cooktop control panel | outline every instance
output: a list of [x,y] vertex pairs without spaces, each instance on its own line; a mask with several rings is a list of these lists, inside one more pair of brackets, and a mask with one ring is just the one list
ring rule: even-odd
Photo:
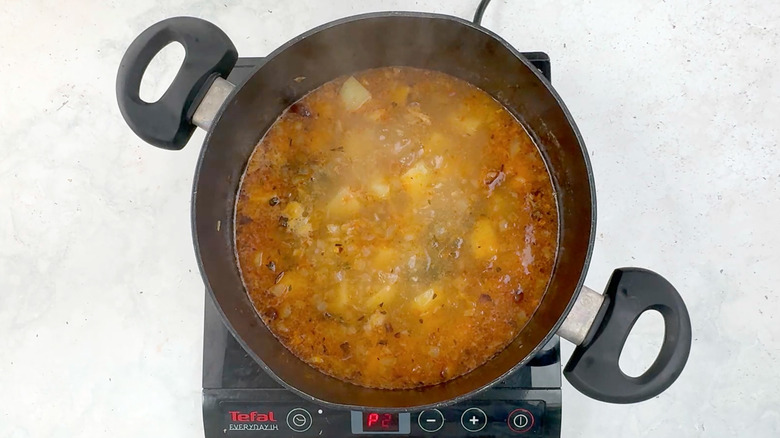
[[220,436],[233,437],[344,437],[393,436],[416,437],[451,437],[502,436],[535,437],[547,436],[544,423],[546,405],[543,400],[504,401],[500,400],[471,400],[466,404],[411,412],[391,413],[379,411],[353,411],[328,409],[303,402],[281,403],[277,401],[272,403],[217,400],[218,409],[212,410],[221,413],[221,421],[213,421],[214,426],[219,424],[222,430],[208,431]]

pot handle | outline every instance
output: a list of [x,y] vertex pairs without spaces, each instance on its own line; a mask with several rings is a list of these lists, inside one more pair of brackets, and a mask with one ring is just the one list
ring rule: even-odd
[[[144,31],[131,43],[122,60],[117,74],[116,89],[118,104],[125,121],[136,134],[146,142],[163,149],[178,150],[183,148],[196,128],[191,122],[193,114],[211,84],[218,76],[226,77],[236,63],[238,56],[236,48],[224,32],[215,25],[207,21],[191,17],[174,17],[155,24]],[[144,102],[139,95],[141,80],[150,62],[159,51],[172,42],[180,42],[185,50],[185,59],[169,88],[157,102],[152,103]]]
[[[667,389],[680,375],[687,361],[690,352],[692,335],[690,319],[686,306],[676,289],[663,276],[648,270],[637,268],[621,268],[614,271],[605,291],[604,298],[594,322],[582,344],[577,346],[564,370],[564,375],[574,387],[586,395],[598,400],[613,403],[635,403],[650,399]],[[619,368],[619,358],[632,327],[641,315],[647,310],[656,310],[663,316],[665,327],[665,335],[659,355],[645,373],[637,377],[626,376]]]

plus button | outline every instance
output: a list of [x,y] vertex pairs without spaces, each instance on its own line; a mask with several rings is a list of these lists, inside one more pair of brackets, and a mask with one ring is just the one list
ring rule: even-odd
[[480,431],[485,428],[488,420],[487,416],[484,411],[478,408],[469,408],[462,414],[461,419],[461,424],[463,428],[470,432],[476,432]]

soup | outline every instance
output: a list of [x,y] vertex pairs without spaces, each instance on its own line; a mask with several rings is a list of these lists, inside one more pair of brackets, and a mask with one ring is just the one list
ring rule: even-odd
[[325,374],[363,386],[392,389],[411,388],[442,383],[475,369],[505,348],[522,329],[539,304],[551,275],[557,246],[557,210],[551,181],[540,153],[520,123],[491,96],[464,81],[439,72],[403,67],[389,67],[364,71],[326,83],[289,107],[272,125],[252,154],[240,185],[235,214],[235,247],[243,281],[253,304],[269,329],[293,354]]

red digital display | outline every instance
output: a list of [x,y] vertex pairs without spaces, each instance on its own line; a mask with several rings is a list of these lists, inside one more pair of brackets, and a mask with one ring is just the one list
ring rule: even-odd
[[399,431],[399,418],[398,414],[381,413],[371,412],[363,412],[363,431],[380,431],[395,432]]

